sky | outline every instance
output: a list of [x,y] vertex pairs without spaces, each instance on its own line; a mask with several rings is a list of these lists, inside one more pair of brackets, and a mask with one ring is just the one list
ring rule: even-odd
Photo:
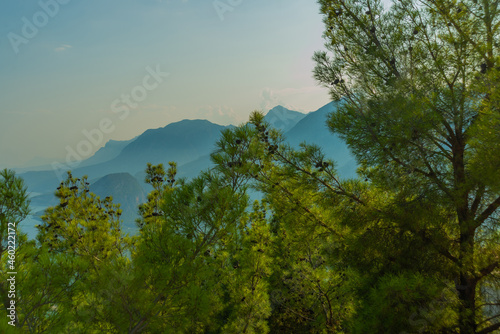
[[63,160],[72,149],[83,159],[88,158],[109,140],[128,140],[151,128],[158,128],[183,119],[205,119],[221,125],[244,123],[252,110],[266,111],[279,104],[303,113],[316,110],[329,102],[328,92],[312,79],[313,51],[324,49],[322,17],[319,13],[319,5],[313,0],[38,0],[4,0],[0,7],[0,168],[11,168]]

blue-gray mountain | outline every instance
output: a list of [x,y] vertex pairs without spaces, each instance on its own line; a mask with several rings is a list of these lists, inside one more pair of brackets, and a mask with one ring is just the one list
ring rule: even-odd
[[[148,162],[155,164],[162,163],[166,164],[170,161],[175,161],[180,165],[194,160],[212,151],[221,131],[228,127],[219,125],[204,120],[184,120],[166,126],[162,128],[148,130],[123,146],[119,153],[113,152],[116,156],[104,162],[88,165],[87,160],[94,160],[94,156],[83,161],[73,168],[72,172],[74,176],[79,177],[87,175],[91,183],[108,174],[126,172],[133,175],[144,170]],[[64,170],[49,170],[23,173],[19,175],[24,178],[29,187],[29,191],[40,193],[53,192],[65,174]],[[103,148],[96,153],[103,151],[111,152]]]
[[91,178],[101,177],[110,173],[125,172],[129,173],[133,175],[145,169],[147,163],[157,164],[161,163],[166,164],[170,161],[175,161],[179,165],[192,161],[205,154],[213,150],[216,141],[219,137],[221,131],[227,128],[226,126],[217,125],[206,120],[183,120],[183,121],[172,123],[162,128],[147,130],[133,141],[124,147],[120,153],[114,158],[108,161],[95,165],[74,169],[73,174],[78,176],[87,175]]
[[[288,143],[297,149],[300,143],[304,142],[310,144],[314,144],[320,147],[327,157],[335,161],[337,170],[342,177],[346,178],[355,177],[357,166],[354,157],[350,152],[345,142],[336,135],[330,132],[326,124],[328,114],[336,110],[337,106],[337,102],[332,102],[315,111],[308,114],[303,114],[298,112],[289,110],[281,106],[278,106],[272,109],[266,114],[265,119],[275,128],[282,126],[289,131],[282,131]],[[179,176],[193,177],[203,170],[212,167],[209,153],[183,165],[179,169]],[[144,172],[139,176],[143,178]]]
[[[212,166],[209,156],[213,150],[222,130],[233,126],[221,126],[205,120],[183,120],[161,128],[148,130],[139,136],[128,141],[110,141],[92,157],[80,163],[72,172],[77,177],[88,175],[92,191],[101,196],[113,196],[115,202],[121,204],[125,226],[133,226],[138,204],[145,200],[146,192],[150,190],[144,183],[144,172],[147,163],[167,165],[169,161],[177,161],[179,177],[194,177],[201,171]],[[344,142],[329,131],[326,125],[327,114],[336,110],[338,103],[332,102],[314,112],[305,114],[279,106],[270,110],[265,118],[272,126],[281,130],[290,144],[296,148],[302,142],[315,144],[322,148],[327,157],[336,161],[338,170],[343,177],[351,177],[355,175],[356,163]],[[47,170],[45,171],[33,171],[20,174],[24,178],[29,190],[39,195],[31,199],[40,207],[54,205],[56,202],[53,193],[64,175],[62,171]]]
[[265,120],[271,124],[275,128],[281,130],[284,134],[291,129],[301,120],[307,115],[296,111],[290,110],[282,106],[276,106],[268,112],[265,116]]
[[82,161],[77,167],[84,167],[106,162],[111,160],[118,156],[127,145],[134,141],[137,137],[129,140],[119,141],[114,140],[110,140],[106,143],[104,147],[100,148],[94,155],[87,159]]
[[332,102],[313,112],[309,113],[302,119],[291,129],[284,134],[287,140],[293,147],[298,147],[300,143],[305,142],[309,144],[314,144],[320,147],[326,156],[326,157],[334,160],[336,164],[336,169],[342,177],[355,177],[355,173],[357,166],[354,158],[344,141],[335,134],[329,131],[326,123],[328,114],[336,110],[339,102]]
[[103,198],[108,196],[112,197],[115,203],[119,203],[122,210],[121,218],[123,219],[125,229],[131,230],[135,230],[135,219],[138,218],[138,206],[146,201],[147,195],[145,191],[137,179],[128,173],[115,173],[104,176],[89,186],[89,190],[93,193]]

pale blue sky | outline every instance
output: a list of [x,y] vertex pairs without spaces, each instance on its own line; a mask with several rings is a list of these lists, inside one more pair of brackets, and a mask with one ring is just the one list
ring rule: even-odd
[[[43,13],[38,0],[5,0],[0,6],[0,167],[18,166],[37,156],[52,159],[64,159],[68,147],[75,148],[85,137],[82,131],[97,129],[103,119],[111,120],[112,128],[91,146],[94,152],[109,139],[129,139],[150,128],[157,128],[182,119],[204,118],[219,124],[236,124],[246,121],[251,110],[260,109],[267,110],[279,103],[303,112],[313,111],[329,102],[327,91],[316,84],[312,77],[312,54],[323,47],[323,26],[318,4],[313,0],[220,0],[232,9],[221,14],[214,8],[214,1],[152,0],[59,0],[58,9],[51,17]],[[131,108],[128,114],[113,112],[113,107],[127,106],[120,98],[133,92],[139,100],[131,100],[136,108]],[[145,79],[150,90],[144,89],[144,78],[157,67],[170,74],[157,84],[152,76]],[[56,0],[41,0],[41,3],[56,3]],[[38,32],[28,29],[32,23]]]

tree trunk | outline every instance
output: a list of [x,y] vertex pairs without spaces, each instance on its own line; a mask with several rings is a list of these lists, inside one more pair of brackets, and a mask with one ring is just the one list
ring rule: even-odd
[[477,280],[473,273],[473,265],[472,267],[474,252],[474,233],[461,234],[460,243],[460,251],[461,255],[460,262],[460,269],[459,278],[456,287],[460,301],[459,314],[459,322],[460,334],[475,334],[477,329],[476,318],[476,292]]
[[452,150],[453,158],[452,162],[454,171],[454,190],[456,197],[456,210],[460,231],[459,276],[456,285],[460,302],[459,311],[459,324],[460,334],[475,334],[477,329],[476,318],[476,309],[475,305],[477,280],[475,276],[474,268],[475,234],[474,219],[470,216],[469,203],[469,195],[470,189],[467,183],[464,158],[465,148],[465,139],[462,132],[457,131],[455,140],[452,144]]

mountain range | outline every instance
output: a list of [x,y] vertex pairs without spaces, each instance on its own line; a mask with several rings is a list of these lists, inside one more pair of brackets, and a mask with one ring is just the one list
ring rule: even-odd
[[[147,163],[167,165],[169,161],[174,161],[178,164],[179,177],[193,178],[201,171],[211,167],[210,155],[222,131],[234,126],[224,126],[212,123],[206,120],[183,120],[157,129],[150,129],[135,138],[125,141],[109,141],[91,157],[78,163],[72,170],[72,174],[77,177],[87,175],[90,183],[90,190],[101,197],[112,196],[115,203],[120,203],[123,211],[122,218],[126,228],[134,229],[138,204],[144,202],[150,189],[144,182],[144,173]],[[265,115],[265,120],[275,128],[281,130],[289,144],[297,148],[301,142],[314,144],[322,148],[327,158],[333,159],[341,176],[346,177],[355,177],[356,163],[345,143],[336,135],[331,133],[326,126],[327,115],[336,110],[339,102],[332,102],[315,111],[305,114],[278,105]],[[34,167],[32,171],[23,172],[19,174],[25,181],[32,196],[31,201],[38,209],[58,204],[53,194],[65,171],[52,169],[42,170]],[[35,219],[43,209],[34,214]]]

